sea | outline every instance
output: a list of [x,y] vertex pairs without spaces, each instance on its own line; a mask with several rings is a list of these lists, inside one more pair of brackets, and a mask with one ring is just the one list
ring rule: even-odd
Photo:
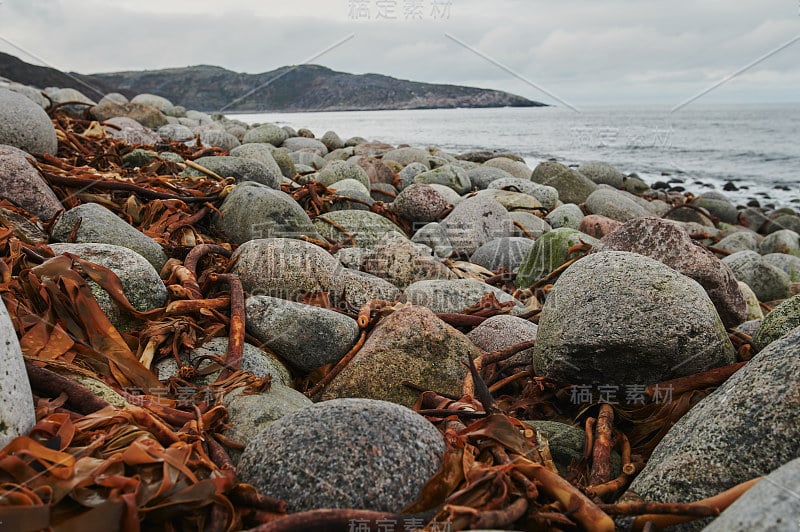
[[800,207],[800,104],[707,105],[695,102],[677,111],[665,106],[624,106],[584,107],[577,111],[561,107],[461,109],[239,114],[229,116],[250,123],[270,122],[295,128],[307,127],[319,137],[331,129],[344,138],[358,136],[395,145],[436,146],[453,153],[475,150],[494,150],[509,151],[522,156],[531,168],[544,160],[554,159],[570,166],[592,161],[608,162],[627,174],[634,172],[651,185],[659,181],[682,187],[696,195],[711,190],[724,191],[739,206],[756,199],[762,207]]

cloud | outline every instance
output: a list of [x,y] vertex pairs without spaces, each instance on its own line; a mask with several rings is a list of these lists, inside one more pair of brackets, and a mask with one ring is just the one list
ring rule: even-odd
[[[315,61],[338,70],[360,73],[372,72],[421,81],[468,84],[510,91],[547,102],[549,98],[444,36],[449,33],[577,105],[608,102],[645,101],[669,103],[686,98],[800,33],[800,18],[795,1],[769,0],[736,3],[717,0],[694,1],[574,0],[568,2],[452,0],[449,17],[434,19],[431,13],[432,0],[422,0],[423,20],[404,20],[404,7],[409,0],[393,0],[398,21],[376,20],[378,0],[364,0],[371,17],[356,21],[351,16],[352,0],[298,0],[291,2],[192,0],[114,0],[6,0],[0,7],[0,34],[60,68],[86,73],[212,64],[239,71],[260,72],[303,61],[353,32],[355,38]],[[727,100],[733,93],[747,100],[785,99],[798,92],[800,42],[706,97]],[[0,50],[22,55],[1,44]]]

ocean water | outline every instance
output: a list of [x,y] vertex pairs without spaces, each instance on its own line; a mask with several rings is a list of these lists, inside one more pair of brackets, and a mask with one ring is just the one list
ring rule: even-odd
[[242,114],[231,116],[249,123],[267,122],[311,129],[318,137],[328,130],[336,131],[343,139],[354,136],[396,144],[403,143],[421,147],[435,145],[454,153],[478,149],[505,150],[520,154],[532,168],[541,161],[553,158],[567,164],[579,164],[590,161],[605,161],[628,173],[635,172],[647,182],[681,180],[673,183],[697,194],[713,189],[720,190],[729,181],[740,190],[725,192],[739,205],[756,198],[763,205],[800,207],[800,104],[728,105],[704,105],[695,103],[675,112],[667,106],[631,106],[582,108],[579,112],[557,107],[534,108],[460,109],[389,111]]

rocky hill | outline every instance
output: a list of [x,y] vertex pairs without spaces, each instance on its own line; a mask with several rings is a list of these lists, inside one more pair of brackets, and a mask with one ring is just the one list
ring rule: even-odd
[[137,71],[68,76],[56,70],[27,64],[10,55],[0,54],[0,76],[22,83],[42,87],[50,85],[76,88],[93,99],[97,99],[78,79],[106,92],[117,91],[126,94],[151,93],[160,95],[188,108],[206,111],[252,112],[265,111],[323,111],[476,107],[530,107],[544,104],[501,91],[442,84],[419,83],[376,74],[355,75],[336,71],[317,65],[286,66],[270,72],[258,74],[237,73],[220,67],[205,65],[149,71]]

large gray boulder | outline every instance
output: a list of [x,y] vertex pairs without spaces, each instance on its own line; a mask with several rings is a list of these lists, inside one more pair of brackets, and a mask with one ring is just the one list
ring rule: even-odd
[[75,233],[75,243],[99,243],[115,245],[127,248],[144,257],[159,273],[166,262],[167,258],[160,245],[151,238],[136,229],[124,221],[111,211],[98,203],[84,203],[69,210],[59,217],[53,227],[51,235],[55,241],[66,242],[74,227],[78,224],[78,229]]
[[55,129],[46,112],[38,105],[23,95],[0,87],[0,144],[10,145],[30,153],[55,154],[57,149],[57,140]]
[[491,271],[496,271],[501,268],[503,268],[513,273],[517,272],[521,263],[534,243],[533,239],[521,237],[505,237],[492,240],[484,244],[473,253],[470,258],[470,262],[477,264]]
[[[279,188],[281,181],[280,175],[275,173],[274,169],[254,159],[232,156],[211,156],[195,159],[195,163],[216,173],[222,177],[234,177],[238,183],[249,181],[260,183],[274,189]],[[200,171],[193,168],[187,168],[183,174],[189,176],[200,176],[205,175]]]
[[0,304],[0,354],[0,363],[3,369],[0,373],[0,403],[3,407],[0,411],[0,450],[16,437],[27,433],[36,423],[34,408],[33,397],[17,335],[5,305]]
[[355,508],[378,511],[399,512],[413,501],[427,480],[436,472],[445,449],[444,439],[437,429],[424,418],[405,407],[387,402],[364,399],[342,399],[319,403],[289,414],[272,423],[246,446],[236,473],[242,481],[252,484],[261,492],[286,501],[288,511],[297,512],[320,508]]
[[[645,468],[630,486],[630,490],[647,500],[666,502],[688,502],[710,497],[757,476],[765,475],[800,456],[800,426],[797,422],[797,413],[800,408],[800,381],[796,378],[800,371],[800,329],[795,329],[789,334],[768,346],[712,393],[696,405],[673,426],[655,449]],[[678,530],[700,530],[702,521],[682,525]]]
[[320,239],[319,235],[306,212],[291,196],[286,193],[255,182],[245,182],[237,185],[227,196],[220,207],[221,216],[215,217],[214,223],[233,241],[240,244],[257,238],[297,238],[304,236]]
[[446,232],[453,249],[454,254],[468,256],[475,252],[481,245],[493,239],[511,236],[513,224],[508,212],[501,204],[492,198],[481,196],[475,196],[464,200],[457,204],[453,210],[441,223]]
[[608,188],[599,188],[591,193],[586,200],[586,208],[593,214],[601,215],[613,219],[624,222],[636,218],[649,216],[652,213],[625,194],[619,191]]
[[724,327],[711,301],[698,283],[659,262],[635,253],[606,251],[589,255],[576,262],[561,275],[548,295],[540,317],[537,342],[533,359],[536,374],[569,383],[598,383],[616,385],[651,384],[733,363],[736,355]]
[[0,196],[10,200],[41,220],[45,221],[50,219],[58,213],[63,207],[54,193],[40,175],[36,168],[29,163],[27,157],[31,156],[16,147],[0,144]]

